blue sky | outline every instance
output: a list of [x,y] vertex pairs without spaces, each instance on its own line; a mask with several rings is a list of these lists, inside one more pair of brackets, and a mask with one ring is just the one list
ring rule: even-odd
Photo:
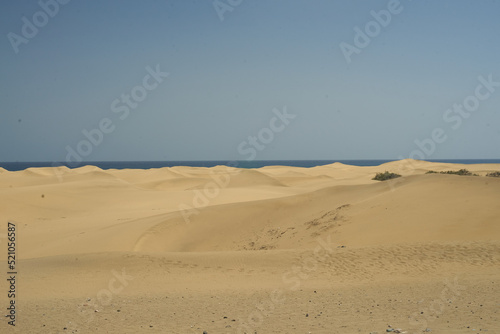
[[[212,0],[142,1],[42,1],[1,1],[0,6],[0,30],[3,35],[0,45],[0,161],[64,161],[71,150],[85,161],[118,160],[178,160],[395,159],[408,157],[433,159],[500,158],[500,85],[500,22],[500,1],[372,1],[218,0],[219,8],[231,8],[219,16]],[[355,47],[356,26],[365,34],[367,25],[380,31],[372,30],[369,44],[352,54],[348,63],[340,46],[343,42]],[[277,111],[285,110],[292,118],[276,132],[270,125]],[[133,89],[140,100],[124,117],[122,94],[131,95]],[[463,104],[465,100],[478,102],[470,113],[446,112],[456,104]],[[145,77],[157,68],[168,75],[155,82],[152,77],[145,79],[150,86],[157,82],[155,89],[144,90]],[[392,17],[384,27],[374,19],[372,12],[387,11]],[[477,78],[493,81],[490,92]],[[477,89],[485,96],[481,101],[474,97]],[[435,129],[441,130],[439,140],[431,136]],[[35,34],[26,27],[26,21],[39,31]],[[98,128],[104,119],[106,133]],[[94,134],[93,143],[83,132]],[[391,13],[388,8],[397,8],[398,13]]]

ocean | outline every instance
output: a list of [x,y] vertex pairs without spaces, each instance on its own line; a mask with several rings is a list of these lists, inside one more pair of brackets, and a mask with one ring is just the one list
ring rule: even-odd
[[[96,161],[82,162],[75,166],[68,167],[79,167],[87,165],[91,165],[96,166],[102,169],[145,169],[180,166],[205,167],[211,167],[219,165],[223,165],[244,168],[258,168],[268,166],[278,165],[300,167],[311,167],[330,164],[337,162],[349,165],[362,166],[375,166],[395,160],[266,160],[244,161],[235,161],[219,160],[217,161]],[[0,162],[0,167],[10,171],[18,171],[33,167],[51,167],[65,165],[60,163],[46,162]],[[464,164],[474,164],[493,163],[500,164],[500,159],[448,159],[436,160],[432,159],[426,161],[435,162],[453,163]]]

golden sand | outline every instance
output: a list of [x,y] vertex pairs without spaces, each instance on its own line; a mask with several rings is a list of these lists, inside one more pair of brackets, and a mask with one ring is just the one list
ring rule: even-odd
[[[10,326],[5,316],[0,324],[0,333],[252,333],[383,333],[389,328],[420,334],[428,328],[434,333],[500,333],[500,178],[486,177],[487,172],[500,171],[500,165],[460,165],[404,160],[373,167],[356,167],[338,163],[310,168],[276,166],[247,170],[220,166],[212,168],[177,167],[146,170],[102,170],[91,165],[75,169],[59,168],[31,168],[17,173],[0,169],[0,252],[7,254],[7,222],[16,223],[17,280],[16,293],[16,327]],[[9,307],[6,255],[1,262],[0,305],[7,316]],[[425,173],[429,171],[457,170],[464,167],[480,176],[463,176]],[[372,180],[374,174],[388,170],[404,177],[382,182]]]

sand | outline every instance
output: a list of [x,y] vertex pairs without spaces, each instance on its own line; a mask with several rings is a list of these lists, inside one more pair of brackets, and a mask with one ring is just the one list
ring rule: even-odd
[[[0,169],[0,252],[7,254],[7,222],[16,223],[16,327],[9,325],[5,316],[0,324],[0,333],[238,333],[382,333],[390,328],[409,333],[421,333],[427,329],[435,333],[500,333],[500,178],[486,177],[487,172],[500,171],[500,164],[460,165],[404,160],[373,167],[348,166],[339,163],[311,168],[274,166],[248,170],[219,166],[212,168],[179,167],[144,170],[102,170],[93,166],[77,168],[31,168],[17,173]],[[0,300],[4,316],[9,305],[6,255],[1,260]],[[426,174],[428,170],[441,171],[466,168],[480,176]],[[401,178],[382,182],[371,180],[375,174],[385,170],[402,174]]]

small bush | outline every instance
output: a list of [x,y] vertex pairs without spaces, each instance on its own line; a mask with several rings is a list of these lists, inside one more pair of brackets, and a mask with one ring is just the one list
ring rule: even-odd
[[382,181],[383,181],[396,178],[401,177],[401,175],[386,171],[383,173],[377,173],[373,180]]
[[438,172],[430,170],[425,173],[427,174],[437,174]]
[[485,176],[492,177],[500,177],[500,171],[497,171],[489,173]]
[[463,176],[479,176],[476,174],[474,174],[469,171],[466,169],[461,169],[457,171],[449,171],[439,172],[442,174],[451,174]]

